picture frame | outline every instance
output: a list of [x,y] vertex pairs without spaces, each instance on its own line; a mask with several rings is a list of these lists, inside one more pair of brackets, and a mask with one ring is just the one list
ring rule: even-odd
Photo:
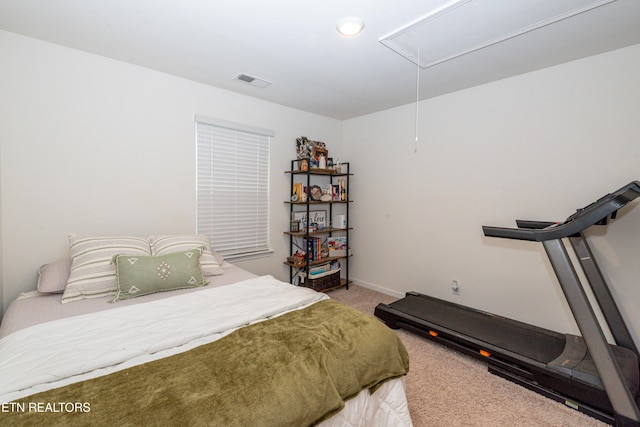
[[313,210],[309,212],[309,220],[307,220],[307,211],[296,211],[292,213],[291,221],[298,221],[302,224],[306,224],[307,225],[315,223],[319,226],[326,227],[328,226],[328,210]]
[[322,194],[322,189],[319,185],[314,185],[310,187],[309,192],[309,197],[314,201],[320,201]]
[[338,184],[333,184],[331,185],[332,189],[332,201],[337,202],[341,201],[341,192],[340,185]]
[[313,147],[313,157],[315,158],[319,158],[321,155],[325,157],[325,159],[328,159],[328,151],[326,148],[320,147]]
[[308,139],[307,137],[302,136],[296,139],[296,153],[298,159],[308,159],[314,157],[314,148],[326,149],[326,144],[321,141],[313,141]]

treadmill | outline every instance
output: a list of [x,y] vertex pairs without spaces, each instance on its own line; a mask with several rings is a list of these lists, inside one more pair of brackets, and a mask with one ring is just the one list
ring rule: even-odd
[[[640,196],[640,181],[633,181],[615,192],[608,194],[570,216],[562,223],[517,220],[517,228],[483,226],[484,236],[541,242],[544,247],[582,336],[560,333],[414,292],[408,292],[404,298],[390,304],[378,304],[374,314],[394,329],[402,328],[488,362],[489,371],[607,423],[619,426],[640,426],[639,352],[628,330],[582,232],[592,226],[607,226],[610,219],[615,219],[618,210]],[[616,345],[608,343],[565,245],[565,240],[570,243]]]

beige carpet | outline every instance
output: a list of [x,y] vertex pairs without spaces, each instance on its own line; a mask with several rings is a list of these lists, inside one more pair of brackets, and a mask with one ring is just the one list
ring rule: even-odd
[[[403,330],[398,332],[410,355],[410,371],[406,380],[406,390],[411,414],[415,427],[488,426],[529,426],[533,427],[556,426],[602,427],[606,424],[494,375],[490,374],[485,363]],[[398,299],[353,284],[348,290],[342,289],[330,292],[329,297],[373,315],[375,307],[380,302],[389,303]]]

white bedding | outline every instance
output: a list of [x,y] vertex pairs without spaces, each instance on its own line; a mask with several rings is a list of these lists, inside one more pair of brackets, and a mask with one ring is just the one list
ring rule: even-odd
[[[42,391],[106,374],[181,352],[218,339],[240,327],[304,307],[327,298],[327,295],[279,281],[270,276],[261,276],[225,286],[202,289],[168,298],[50,321],[18,330],[0,339],[0,402],[7,402]],[[348,402],[344,411],[321,424],[328,426],[410,426],[411,422],[405,397],[403,379],[386,382],[373,396],[366,389]]]
[[[127,306],[140,304],[145,302],[163,299],[186,293],[190,293],[200,288],[179,289],[171,292],[161,292],[127,300],[120,301],[116,304],[110,303],[114,296],[87,299],[70,304],[61,304],[61,294],[44,294],[34,291],[21,294],[7,309],[0,325],[0,339],[20,329],[49,321]],[[257,276],[235,265],[225,262],[223,265],[224,275],[206,276],[205,280],[210,283],[207,287],[218,287],[240,282]]]

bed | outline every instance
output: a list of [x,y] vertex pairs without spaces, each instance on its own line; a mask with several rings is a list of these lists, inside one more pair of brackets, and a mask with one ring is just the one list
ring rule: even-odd
[[[144,425],[305,426],[412,426],[403,385],[408,368],[408,354],[395,334],[375,318],[331,300],[326,294],[284,283],[270,276],[256,276],[220,258],[201,236],[171,236],[136,238],[137,250],[127,238],[85,238],[70,235],[71,258],[50,263],[40,268],[38,290],[23,294],[8,307],[0,327],[0,417],[11,425]],[[146,263],[153,266],[149,281],[160,284],[147,287],[147,280],[139,279]],[[160,248],[158,241],[171,243]]]

